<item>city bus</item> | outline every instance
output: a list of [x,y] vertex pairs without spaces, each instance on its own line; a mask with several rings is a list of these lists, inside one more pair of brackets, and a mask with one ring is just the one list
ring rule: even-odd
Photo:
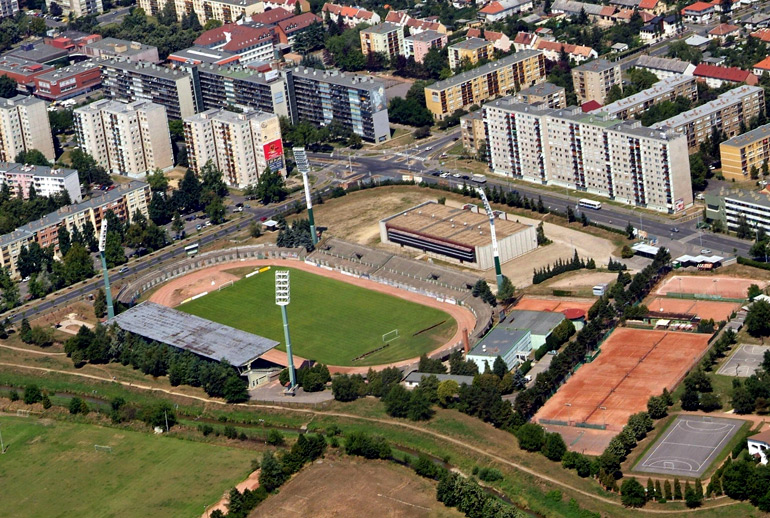
[[595,210],[599,210],[602,206],[601,202],[596,201],[589,199],[581,199],[577,202],[580,207],[589,208]]
[[199,249],[199,243],[196,242],[196,243],[186,246],[185,249],[186,254],[191,257],[197,254],[197,253]]

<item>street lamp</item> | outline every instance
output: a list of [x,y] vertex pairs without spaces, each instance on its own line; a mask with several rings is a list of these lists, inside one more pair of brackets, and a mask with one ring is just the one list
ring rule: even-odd
[[289,276],[290,272],[287,270],[277,270],[275,273],[275,295],[276,305],[281,307],[282,316],[285,340],[286,344],[287,360],[290,378],[290,385],[285,392],[293,395],[296,388],[296,375],[294,367],[286,306],[290,303],[290,280]]

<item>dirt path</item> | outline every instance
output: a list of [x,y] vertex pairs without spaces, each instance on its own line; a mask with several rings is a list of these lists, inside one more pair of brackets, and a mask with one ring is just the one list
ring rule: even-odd
[[[390,295],[409,301],[444,311],[457,321],[457,329],[454,335],[442,345],[430,353],[434,354],[447,350],[462,340],[464,330],[472,331],[476,324],[476,319],[472,312],[464,307],[440,302],[430,297],[414,293],[394,287],[385,285],[366,279],[355,278],[309,264],[302,261],[279,259],[259,260],[253,259],[230,263],[224,263],[212,266],[172,280],[163,285],[150,297],[148,301],[171,307],[178,301],[180,290],[185,290],[185,295],[189,297],[206,291],[211,288],[210,279],[217,279],[223,271],[231,269],[235,266],[244,267],[276,266],[293,268]],[[350,367],[329,365],[329,370],[333,373],[365,374],[371,367]],[[387,367],[402,367],[418,362],[418,357],[373,367],[375,369],[383,369]],[[197,293],[192,289],[197,286]],[[284,359],[286,353],[281,353]],[[280,352],[274,349],[274,353]]]
[[6,349],[28,353],[33,354],[47,356],[66,356],[66,353],[62,353],[39,351],[11,346],[3,344],[0,344],[0,348],[4,348]]
[[[600,496],[588,491],[583,490],[515,462],[509,460],[475,445],[445,434],[424,428],[396,419],[385,419],[366,417],[338,412],[321,411],[309,409],[286,407],[278,405],[240,403],[229,405],[250,408],[261,408],[300,413],[312,416],[329,416],[381,424],[398,427],[424,434],[486,457],[536,478],[601,502],[618,507],[623,507],[620,501]],[[96,380],[116,383],[141,389],[161,392],[176,396],[188,398],[208,403],[227,405],[224,401],[180,393],[165,389],[140,385],[104,377],[47,368],[0,362],[0,366],[4,366],[83,377]],[[671,510],[651,509],[643,508],[636,511],[640,513],[645,513],[666,515],[672,514],[695,513],[702,509]],[[731,501],[704,508],[711,509],[732,506],[741,502]]]

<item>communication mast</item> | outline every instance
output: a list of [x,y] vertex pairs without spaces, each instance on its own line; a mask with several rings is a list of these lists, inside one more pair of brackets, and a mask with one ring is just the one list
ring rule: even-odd
[[281,307],[285,340],[286,344],[287,360],[290,378],[290,385],[286,390],[286,394],[293,394],[297,387],[295,370],[294,368],[292,350],[286,306],[290,303],[290,280],[289,276],[290,272],[287,270],[277,270],[275,273],[275,296],[276,304]]
[[495,224],[495,217],[484,191],[481,187],[477,187],[477,191],[482,200],[490,222],[491,235],[493,250],[494,262],[496,274],[496,278],[498,293],[500,293],[502,289],[503,277],[499,256],[498,245],[496,237]]
[[107,265],[105,256],[105,252],[107,235],[107,221],[105,218],[102,222],[101,230],[99,240],[99,252],[101,260],[103,272],[105,288],[105,293],[107,304],[108,319],[111,319],[115,316],[113,302],[110,285]]
[[310,187],[308,176],[310,169],[309,161],[304,147],[294,147],[293,151],[295,162],[303,177],[304,188],[309,221],[312,244],[315,246],[318,240],[315,228]]

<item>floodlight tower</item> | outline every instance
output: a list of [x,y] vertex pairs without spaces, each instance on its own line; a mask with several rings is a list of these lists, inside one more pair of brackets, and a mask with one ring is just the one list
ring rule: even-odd
[[493,249],[494,262],[496,274],[496,278],[498,293],[500,293],[502,289],[503,277],[499,256],[498,245],[496,237],[495,224],[495,217],[484,191],[481,187],[477,187],[477,191],[483,201],[485,209],[489,218],[491,231],[491,237]]
[[296,375],[293,360],[291,345],[287,312],[286,306],[290,303],[290,281],[289,276],[290,272],[286,270],[277,270],[275,273],[275,294],[276,302],[281,308],[286,346],[287,360],[290,378],[290,385],[286,392],[293,393],[296,388]]
[[293,151],[295,162],[303,177],[304,188],[309,221],[310,225],[310,230],[312,242],[314,246],[317,244],[317,236],[315,228],[310,187],[308,176],[310,169],[309,161],[304,147],[294,147]]
[[107,234],[107,221],[105,218],[102,223],[99,241],[99,251],[102,265],[104,280],[108,314],[108,319],[111,319],[115,316],[113,302],[112,298],[105,253]]

